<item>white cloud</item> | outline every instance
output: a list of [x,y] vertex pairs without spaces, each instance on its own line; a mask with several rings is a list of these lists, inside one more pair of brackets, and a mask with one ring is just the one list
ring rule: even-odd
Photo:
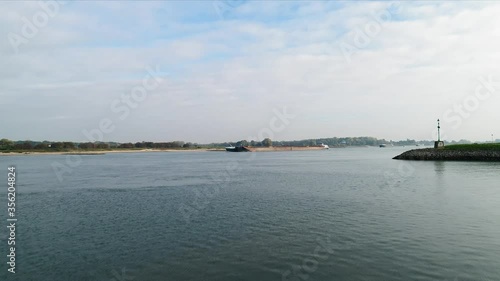
[[[293,139],[317,137],[370,135],[388,139],[430,139],[435,120],[474,91],[479,77],[498,74],[496,63],[499,57],[500,41],[500,5],[493,2],[470,3],[456,2],[401,2],[399,13],[383,25],[381,30],[366,47],[356,51],[348,63],[338,47],[338,43],[351,40],[356,28],[363,28],[372,18],[372,14],[386,9],[391,2],[315,2],[299,5],[294,2],[258,2],[243,4],[230,12],[226,20],[219,20],[212,6],[201,3],[191,12],[170,2],[161,7],[159,2],[81,2],[62,10],[40,33],[15,54],[6,40],[0,40],[0,58],[4,67],[0,70],[1,104],[11,105],[0,114],[7,137],[15,139],[57,139],[84,140],[80,130],[98,123],[99,119],[113,114],[109,108],[110,102],[131,89],[144,74],[144,67],[159,64],[171,77],[132,113],[131,117],[119,124],[114,134],[108,136],[110,140],[182,140],[204,142],[240,139],[255,134],[269,123],[273,109],[288,105],[297,115],[287,130],[277,135],[276,139]],[[500,115],[495,109],[500,106],[500,86],[497,94],[486,101],[464,121],[461,127],[447,132],[450,138],[484,139],[486,128],[496,135],[500,133],[495,127]],[[33,3],[15,4],[10,2],[0,10],[0,37],[7,38],[8,32],[20,32],[19,15],[31,15],[37,8]],[[47,130],[34,129],[46,125],[49,118],[56,125]],[[6,123],[5,116],[21,116]],[[443,127],[452,127],[444,121]]]

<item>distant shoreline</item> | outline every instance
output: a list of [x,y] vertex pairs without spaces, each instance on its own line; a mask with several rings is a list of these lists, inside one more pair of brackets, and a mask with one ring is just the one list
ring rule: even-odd
[[226,151],[223,149],[148,149],[134,150],[130,150],[124,149],[126,150],[99,150],[77,151],[78,150],[72,151],[59,151],[55,152],[31,151],[12,152],[4,153],[0,153],[0,156],[18,156],[41,155],[101,155],[111,153],[126,153],[163,152],[211,152]]

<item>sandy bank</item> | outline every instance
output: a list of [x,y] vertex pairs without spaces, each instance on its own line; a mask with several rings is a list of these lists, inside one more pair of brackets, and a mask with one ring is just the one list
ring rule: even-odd
[[75,151],[53,152],[20,152],[0,153],[0,156],[21,156],[44,155],[101,155],[111,153],[135,153],[156,152],[195,152],[218,151],[226,151],[222,149],[184,149],[180,150],[172,149],[161,149],[163,150],[155,149],[144,149],[142,150],[117,150],[83,151]]

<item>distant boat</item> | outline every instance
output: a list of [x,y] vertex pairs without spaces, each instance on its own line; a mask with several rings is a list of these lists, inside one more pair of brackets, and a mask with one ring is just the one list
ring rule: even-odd
[[322,145],[324,149],[329,149],[329,146],[322,143],[321,142],[321,147]]
[[249,150],[242,146],[240,146],[236,147],[230,144],[230,146],[226,147],[225,146],[226,151],[231,152],[246,152]]
[[236,152],[236,147],[231,144],[229,145],[231,146],[225,147],[226,151],[232,152]]
[[379,147],[384,148],[382,147],[386,147],[386,144],[380,144]]

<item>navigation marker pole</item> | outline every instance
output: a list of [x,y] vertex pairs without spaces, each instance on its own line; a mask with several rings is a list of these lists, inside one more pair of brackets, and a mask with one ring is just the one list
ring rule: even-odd
[[441,126],[440,128],[440,119],[437,119],[437,123],[438,123],[437,127],[438,131],[438,139],[439,140],[435,141],[434,146],[435,149],[442,148],[444,147],[444,143],[445,142],[441,141],[440,130]]
[[438,118],[437,123],[438,121],[438,127],[437,125],[438,131],[438,143],[440,140],[440,121]]

